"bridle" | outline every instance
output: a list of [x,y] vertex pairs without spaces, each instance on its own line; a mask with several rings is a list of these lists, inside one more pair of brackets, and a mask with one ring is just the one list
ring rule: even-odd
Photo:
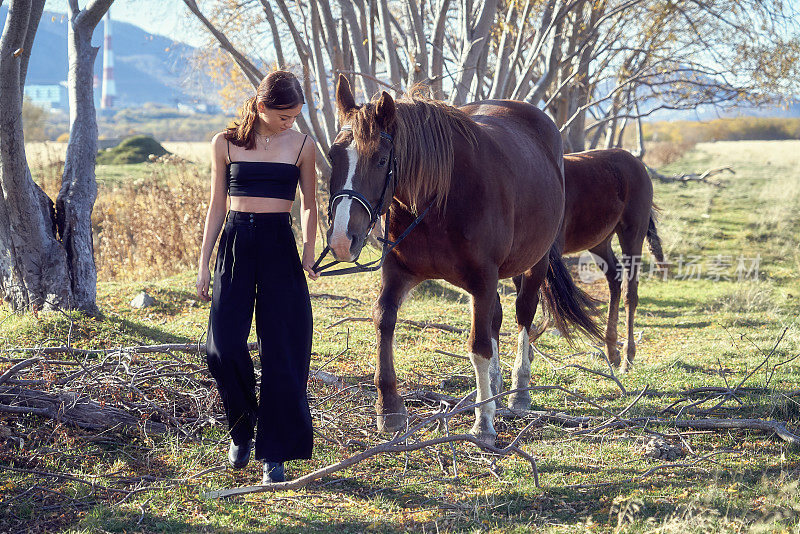
[[[386,203],[386,195],[390,184],[394,184],[392,189],[393,193],[396,187],[396,162],[393,138],[388,132],[380,131],[380,137],[389,141],[391,145],[389,156],[388,167],[382,191],[376,207],[372,206],[368,199],[354,189],[343,189],[332,195],[329,200],[327,212],[329,227],[332,223],[333,203],[340,198],[349,198],[359,203],[369,213],[370,221],[365,236],[370,234],[381,215],[388,213],[391,205],[391,199]],[[388,240],[389,219],[387,214],[383,238],[379,237],[376,239],[383,244],[381,258],[362,264],[355,260],[351,263],[355,266],[330,270],[326,270],[341,262],[334,260],[324,265],[319,265],[331,249],[327,244],[311,269],[323,276],[349,274],[361,272],[371,272],[379,269],[388,255],[418,224],[430,209],[432,202],[395,241]],[[352,126],[346,125],[342,127],[343,131],[352,130]]]

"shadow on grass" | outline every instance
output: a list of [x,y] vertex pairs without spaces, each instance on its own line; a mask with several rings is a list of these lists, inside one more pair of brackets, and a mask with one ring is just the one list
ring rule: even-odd
[[[611,469],[603,473],[604,481],[582,485],[545,485],[538,489],[534,488],[532,478],[525,476],[518,477],[514,483],[517,488],[526,480],[527,489],[517,489],[452,501],[432,497],[424,490],[432,483],[442,482],[434,478],[405,486],[388,482],[380,484],[354,479],[330,480],[322,484],[325,491],[368,500],[378,496],[406,510],[418,510],[435,506],[441,515],[453,512],[452,520],[447,521],[448,530],[459,530],[478,527],[493,523],[502,524],[505,528],[543,526],[556,523],[562,526],[578,527],[586,524],[591,517],[591,522],[613,527],[619,522],[617,512],[625,507],[626,501],[637,502],[636,514],[629,519],[658,524],[675,517],[676,502],[693,503],[698,512],[709,516],[757,520],[746,501],[731,502],[725,489],[735,482],[753,486],[770,474],[758,468],[735,473],[724,471],[715,472],[685,468],[676,468],[674,477],[662,478],[657,476],[634,480],[626,480],[641,473],[637,469]],[[540,468],[540,474],[548,474],[597,473],[597,469],[571,464]],[[455,486],[454,493],[458,494],[459,480],[447,479],[448,483]],[[697,484],[703,482],[705,491],[697,492]],[[642,494],[643,484],[650,488],[650,494]],[[780,468],[774,468],[774,475],[783,472]],[[615,498],[622,502],[614,508]],[[501,471],[500,478],[508,478]]]
[[195,342],[198,340],[183,336],[174,334],[156,327],[149,326],[123,318],[114,318],[113,323],[127,332],[145,341],[152,343],[188,343]]
[[149,309],[155,312],[171,315],[175,315],[183,311],[187,306],[187,300],[198,301],[197,295],[187,290],[162,289],[158,289],[151,292],[157,303]]
[[421,282],[413,291],[411,298],[416,299],[436,298],[445,300],[451,302],[458,302],[465,303],[469,302],[469,297],[462,293],[444,285],[439,281],[431,279]]

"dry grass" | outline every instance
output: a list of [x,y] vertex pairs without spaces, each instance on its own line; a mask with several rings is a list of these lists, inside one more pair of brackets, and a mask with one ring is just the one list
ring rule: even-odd
[[[208,178],[203,166],[199,166],[180,158],[162,158],[153,163],[116,166],[97,166],[98,193],[92,216],[95,261],[100,281],[145,279],[172,275],[196,267],[208,203]],[[34,179],[53,200],[59,191],[64,164],[59,147],[54,143],[42,143],[30,149],[30,166]]]
[[180,160],[168,163],[155,164],[149,177],[121,183],[103,191],[98,196],[93,215],[95,254],[99,280],[144,279],[154,276],[166,276],[196,267],[201,242],[205,215],[208,208],[208,187],[197,167]]
[[722,159],[734,165],[738,163],[756,161],[763,165],[796,166],[800,165],[800,140],[781,140],[777,141],[722,141],[710,143],[698,143],[697,148],[715,158]]
[[36,170],[44,166],[50,165],[56,162],[64,162],[67,148],[67,143],[63,142],[46,141],[44,142],[36,142],[26,143],[25,148],[28,163],[34,174],[34,178],[37,179]]

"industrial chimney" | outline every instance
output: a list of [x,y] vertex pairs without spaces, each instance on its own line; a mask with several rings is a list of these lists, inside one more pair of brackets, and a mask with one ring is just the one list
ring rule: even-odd
[[106,13],[104,23],[104,37],[103,74],[101,100],[101,109],[111,109],[114,105],[114,100],[116,93],[113,71],[113,63],[114,65],[112,46],[112,35],[110,9]]

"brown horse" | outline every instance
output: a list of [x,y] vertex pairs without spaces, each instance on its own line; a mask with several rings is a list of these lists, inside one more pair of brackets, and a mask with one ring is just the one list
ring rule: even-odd
[[[458,109],[416,94],[395,102],[386,92],[372,102],[357,106],[347,80],[340,75],[336,96],[339,118],[343,128],[332,144],[328,244],[336,260],[355,261],[364,245],[366,234],[378,215],[386,213],[388,234],[393,241],[417,219],[418,225],[386,257],[382,267],[380,293],[372,311],[378,339],[378,360],[376,370],[378,428],[394,431],[405,425],[406,411],[398,391],[394,366],[393,340],[398,308],[410,289],[425,279],[440,278],[464,289],[472,295],[472,323],[468,343],[477,384],[477,403],[501,390],[498,345],[502,312],[497,288],[498,280],[530,271],[532,265],[547,272],[542,292],[555,316],[602,340],[602,333],[593,320],[593,301],[575,286],[561,260],[556,240],[562,223],[564,201],[562,144],[558,129],[546,115],[532,105],[510,101],[484,101]],[[476,408],[476,420],[471,432],[486,443],[494,443],[494,401]],[[537,295],[523,290],[518,297],[518,306]],[[528,332],[532,318],[518,328]],[[422,220],[415,216],[424,209],[429,211]]]
[[[635,311],[638,303],[638,278],[644,238],[657,262],[664,262],[660,241],[655,226],[652,183],[644,165],[627,151],[614,149],[589,151],[564,155],[565,201],[563,252],[570,253],[588,250],[602,260],[599,264],[603,269],[609,286],[610,298],[605,339],[606,353],[611,363],[617,367],[621,364],[617,341],[617,328],[620,298],[624,269],[625,277],[625,301],[627,325],[627,339],[623,349],[627,356],[622,363],[623,372],[632,363],[635,355],[635,343],[633,333]],[[519,340],[520,346],[512,375],[512,389],[526,387],[530,379],[530,359],[532,355],[529,345],[544,329],[540,328],[530,339],[524,339],[524,332]],[[537,286],[543,282],[544,273],[540,272],[531,277],[519,276],[513,279],[518,292],[531,285]],[[528,408],[530,399],[526,392],[511,395],[510,403],[513,408]],[[612,249],[611,242],[615,233],[618,237],[622,254],[622,263],[618,261]],[[533,314],[538,299],[533,299]],[[525,359],[525,346],[529,352]]]

